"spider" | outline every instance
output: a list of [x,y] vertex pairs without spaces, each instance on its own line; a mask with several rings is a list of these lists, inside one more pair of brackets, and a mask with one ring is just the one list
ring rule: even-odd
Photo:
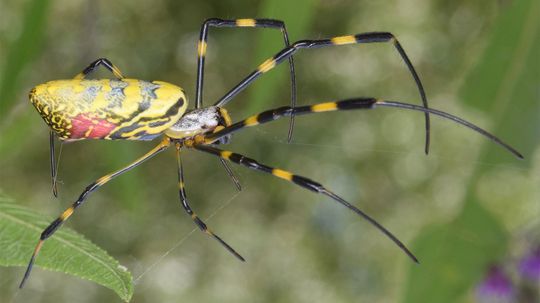
[[[394,35],[388,32],[372,32],[315,40],[302,40],[290,44],[284,22],[272,19],[244,19],[226,20],[213,18],[205,21],[201,28],[198,49],[195,109],[188,109],[188,103],[184,90],[176,85],[160,81],[148,81],[125,78],[119,69],[106,58],[97,59],[72,79],[51,81],[34,87],[30,93],[30,100],[50,128],[51,173],[53,182],[53,194],[57,196],[54,145],[55,136],[64,141],[72,141],[90,139],[119,140],[151,140],[162,137],[159,144],[141,157],[123,168],[105,175],[88,185],[75,202],[58,216],[41,234],[19,287],[22,288],[29,277],[36,258],[45,241],[85,202],[90,194],[114,178],[132,169],[171,146],[175,146],[178,175],[178,189],[182,207],[200,229],[216,240],[240,261],[245,260],[240,254],[214,232],[198,217],[189,204],[184,186],[184,176],[181,154],[182,149],[190,149],[214,155],[220,160],[240,191],[240,185],[226,162],[231,162],[287,181],[309,190],[326,196],[349,209],[370,223],[392,241],[414,262],[419,261],[410,250],[395,236],[373,218],[320,183],[282,169],[268,166],[246,156],[218,148],[218,144],[225,144],[230,140],[232,134],[245,128],[271,122],[284,117],[290,117],[288,136],[289,142],[292,136],[295,116],[308,114],[359,109],[372,109],[378,107],[391,107],[423,112],[425,116],[426,141],[425,152],[429,149],[430,114],[445,118],[467,127],[490,139],[519,158],[523,158],[519,152],[493,135],[471,123],[448,113],[429,108],[421,81],[407,55]],[[408,68],[416,83],[422,100],[422,106],[373,98],[355,98],[296,107],[296,86],[293,56],[298,50],[352,44],[375,43],[391,42]],[[285,45],[283,49],[265,61],[229,91],[212,106],[203,107],[202,89],[207,40],[210,27],[255,27],[277,29],[281,31]],[[224,106],[258,78],[288,59],[291,78],[291,105],[268,110],[233,123]],[[91,80],[87,78],[100,65],[109,70],[116,78]]]

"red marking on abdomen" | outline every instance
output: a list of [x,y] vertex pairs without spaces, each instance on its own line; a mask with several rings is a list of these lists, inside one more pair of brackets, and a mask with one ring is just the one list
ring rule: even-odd
[[94,118],[85,114],[79,114],[73,118],[71,122],[72,126],[70,139],[82,139],[80,138],[98,139],[103,138],[109,134],[112,130],[116,128],[116,125],[103,119]]

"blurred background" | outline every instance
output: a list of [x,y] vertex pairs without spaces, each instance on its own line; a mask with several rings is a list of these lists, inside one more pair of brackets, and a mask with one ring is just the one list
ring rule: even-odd
[[[171,149],[98,190],[66,225],[92,240],[130,270],[136,282],[132,302],[477,302],[487,299],[478,289],[493,266],[502,268],[513,291],[509,302],[534,302],[538,297],[538,281],[525,282],[515,264],[540,244],[540,152],[539,146],[540,84],[540,5],[538,1],[464,1],[393,0],[389,1],[315,0],[283,1],[212,1],[132,0],[128,1],[4,0],[0,1],[0,193],[50,218],[59,215],[91,181],[134,160],[158,143],[89,141],[63,144],[59,169],[59,198],[51,196],[47,128],[26,97],[32,86],[51,80],[71,78],[99,56],[109,58],[127,77],[171,82],[183,87],[193,101],[196,71],[196,44],[202,22],[208,18],[273,18],[285,20],[292,41],[375,31],[391,31],[400,41],[420,75],[432,107],[457,115],[495,133],[524,154],[522,162],[492,142],[457,124],[433,116],[431,154],[424,155],[423,114],[393,109],[322,114],[298,117],[292,143],[287,144],[287,119],[237,133],[226,148],[314,179],[373,216],[416,252],[422,264],[417,266],[376,229],[335,202],[272,177],[236,166],[232,167],[244,187],[239,194],[216,158],[192,151],[184,152],[187,193],[196,212],[248,260],[244,265],[197,229],[179,205],[174,153]],[[383,43],[300,51],[295,57],[299,105],[364,95],[420,105],[420,99],[411,75],[392,45]],[[283,47],[280,31],[268,29],[210,29],[203,101],[209,106],[258,65]],[[75,277],[36,268],[24,291],[16,292],[23,267],[1,267],[0,272],[0,302],[121,302],[111,290]],[[227,107],[234,121],[260,111],[290,103],[287,63],[260,78]],[[102,70],[95,77],[112,77]],[[527,286],[527,296],[518,292]]]

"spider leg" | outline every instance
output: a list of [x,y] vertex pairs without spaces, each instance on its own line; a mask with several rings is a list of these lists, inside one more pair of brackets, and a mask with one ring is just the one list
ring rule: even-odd
[[[292,114],[296,115],[300,115],[324,112],[349,110],[358,109],[372,109],[378,107],[392,107],[422,112],[432,114],[447,119],[471,129],[489,139],[504,148],[515,156],[522,159],[523,157],[518,151],[497,137],[485,130],[461,118],[442,111],[421,106],[400,102],[379,100],[374,98],[354,98],[345,100],[330,102],[292,108],[290,107],[281,107],[265,111],[233,124],[213,133],[207,134],[202,138],[196,138],[198,141],[193,142],[193,144],[202,142],[205,144],[210,144],[223,137],[244,128],[270,122]],[[187,142],[188,147],[191,142]]]
[[31,257],[23,278],[18,288],[22,288],[29,277],[36,258],[43,245],[45,240],[54,234],[59,227],[74,213],[77,208],[83,204],[89,195],[91,193],[99,188],[114,178],[134,168],[170,146],[170,138],[165,138],[161,143],[144,155],[125,167],[104,176],[87,186],[85,190],[80,195],[78,199],[69,207],[43,231]]
[[179,180],[178,184],[179,190],[179,194],[182,205],[187,214],[191,217],[194,222],[199,228],[202,231],[215,239],[232,254],[241,261],[245,261],[245,259],[228,244],[217,235],[211,231],[208,227],[196,214],[191,208],[189,204],[185,190],[185,186],[183,169],[182,162],[180,154],[180,150],[181,146],[178,142],[176,145],[176,155],[178,170],[178,176]]
[[194,148],[201,151],[208,153],[254,170],[266,173],[293,183],[311,191],[327,196],[354,212],[366,220],[382,232],[391,240],[406,254],[415,262],[418,263],[418,260],[400,240],[374,219],[356,207],[318,183],[305,177],[293,174],[287,171],[278,168],[274,168],[260,163],[255,160],[233,152],[222,150],[212,146],[204,145],[195,145]]
[[91,73],[99,66],[102,65],[106,68],[112,73],[119,79],[123,79],[124,77],[121,72],[112,62],[105,58],[99,58],[91,63],[80,73],[75,76],[74,79],[84,79]]
[[51,129],[50,134],[49,140],[50,148],[50,168],[51,172],[52,190],[54,197],[57,198],[58,196],[58,191],[57,187],[58,181],[58,172],[60,157],[62,152],[62,148],[64,143],[63,141],[60,141],[60,150],[57,158],[57,155],[56,157],[55,142],[55,133]]
[[57,184],[56,158],[55,151],[55,136],[54,131],[51,130],[50,133],[49,144],[50,142],[50,166],[51,174],[52,186],[52,190],[53,196],[57,198],[58,197]]
[[[197,71],[196,94],[195,108],[200,108],[203,106],[202,97],[203,90],[204,70],[205,58],[207,46],[207,42],[209,27],[213,27],[222,28],[226,27],[233,28],[241,28],[245,27],[256,28],[266,28],[279,29],[282,33],[285,46],[286,48],[290,45],[287,31],[284,22],[280,20],[270,19],[237,19],[227,20],[215,18],[211,18],[206,20],[201,27],[200,36],[198,43]],[[293,57],[288,57],[291,83],[291,101],[290,106],[294,108],[296,105],[296,84],[295,71]],[[294,115],[290,117],[288,137],[288,141],[291,141],[294,124]]]
[[[221,108],[226,104],[235,96],[263,74],[269,71],[301,49],[307,49],[352,44],[391,42],[408,68],[414,79],[421,97],[424,108],[428,108],[428,104],[426,94],[420,79],[414,67],[401,45],[392,33],[386,32],[372,32],[353,35],[334,37],[329,39],[313,40],[303,40],[295,42],[290,46],[283,49],[275,55],[262,63],[256,70],[251,73],[214,104]],[[428,154],[430,142],[430,121],[428,112],[425,112],[425,128],[426,134],[425,153]]]
[[230,179],[231,179],[235,186],[238,191],[242,191],[242,188],[240,182],[236,176],[235,177],[234,173],[227,162],[225,160],[221,159],[220,160],[220,161],[227,173]]
[[[223,28],[242,28],[246,27],[257,28],[266,28],[279,29],[283,36],[285,47],[290,45],[288,34],[284,22],[279,20],[269,19],[233,19],[227,20],[215,18],[211,18],[206,20],[203,24],[200,31],[200,35],[197,47],[197,70],[196,91],[195,108],[201,108],[203,104],[204,69],[206,53],[208,44],[208,35],[210,27]],[[290,106],[294,108],[296,105],[296,81],[293,57],[288,57],[291,82],[291,101]],[[239,181],[235,176],[225,160],[220,160],[228,175],[231,179],[238,191],[241,191],[241,186]],[[289,124],[288,141],[291,141],[294,125],[294,115],[291,115]]]

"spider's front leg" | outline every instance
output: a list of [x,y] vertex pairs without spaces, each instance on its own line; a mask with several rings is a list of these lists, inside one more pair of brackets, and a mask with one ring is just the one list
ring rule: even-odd
[[[277,29],[281,31],[283,38],[285,47],[290,46],[288,34],[284,21],[272,19],[226,19],[212,18],[206,20],[201,27],[199,40],[197,46],[197,77],[196,84],[195,107],[197,109],[203,107],[203,96],[204,74],[205,61],[208,44],[209,27],[224,28],[264,28]],[[294,63],[292,56],[288,58],[289,64],[291,83],[291,96],[290,107],[296,107],[296,85]],[[238,191],[241,191],[241,185],[226,161],[220,159],[221,163],[236,187]],[[291,141],[294,124],[294,114],[290,118],[288,136],[288,141]]]
[[[202,26],[200,31],[200,35],[197,48],[197,71],[196,94],[195,108],[201,108],[203,105],[203,97],[202,99],[203,88],[205,59],[208,45],[208,35],[210,27],[223,28],[267,28],[280,30],[283,36],[285,47],[290,46],[288,34],[284,21],[272,19],[224,19],[212,18],[205,21]],[[295,107],[296,103],[296,86],[294,62],[293,57],[288,57],[291,82],[291,107]],[[291,119],[290,134],[292,131],[293,123]]]
[[[406,65],[414,79],[421,97],[424,108],[428,108],[427,98],[422,84],[416,71],[410,60],[401,45],[392,33],[386,32],[373,32],[369,33],[363,33],[355,35],[340,36],[327,39],[311,40],[304,40],[298,41],[280,51],[272,57],[266,60],[255,70],[247,76],[214,104],[215,106],[222,107],[226,105],[231,99],[243,90],[263,74],[268,72],[284,61],[292,56],[301,49],[309,49],[354,44],[379,43],[392,43]],[[429,151],[430,139],[430,124],[429,113],[425,111],[425,130],[426,134],[425,151],[426,155]],[[293,111],[292,116],[296,115]]]

